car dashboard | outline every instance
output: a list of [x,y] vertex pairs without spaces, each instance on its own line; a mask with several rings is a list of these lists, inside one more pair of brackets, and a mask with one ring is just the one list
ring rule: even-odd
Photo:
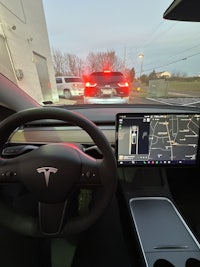
[[[74,112],[80,114],[95,123],[105,136],[112,148],[115,155],[119,181],[116,196],[118,201],[122,226],[128,248],[135,246],[135,239],[139,252],[138,262],[142,259],[145,266],[156,266],[164,261],[172,263],[176,266],[180,266],[191,259],[200,260],[200,234],[197,230],[200,222],[200,217],[196,212],[196,204],[199,199],[199,144],[199,131],[200,115],[198,108],[186,107],[158,106],[155,111],[155,106],[114,106],[109,106],[68,107]],[[101,152],[92,139],[83,129],[70,123],[56,120],[40,120],[27,123],[16,129],[10,137],[4,151],[4,156],[8,158],[22,154],[45,144],[64,142],[76,144],[87,154],[95,158],[101,158]],[[135,158],[131,156],[141,153],[136,148],[139,139],[144,139],[145,132],[141,123],[141,119],[148,123],[152,117],[154,121],[159,120],[160,124],[165,126],[165,131],[161,126],[159,130],[161,135],[166,133],[166,127],[171,119],[176,120],[178,115],[184,122],[183,133],[192,119],[196,127],[191,130],[195,136],[195,142],[187,143],[191,160],[182,159],[182,152],[185,157],[188,153],[181,150],[176,153],[181,157],[176,160],[170,160],[170,155],[162,160],[163,151],[155,152],[158,158],[147,158],[148,152],[141,152],[142,158]],[[128,118],[133,120],[128,125],[121,123]],[[150,132],[145,134],[150,137],[151,142],[155,142]],[[168,123],[163,123],[163,116],[168,118]],[[129,136],[121,138],[126,132]],[[175,127],[175,122],[168,127]],[[151,232],[152,238],[147,238]],[[136,122],[139,116],[140,122]],[[148,128],[153,127],[149,123]],[[119,143],[120,137],[123,143]],[[129,139],[126,145],[125,139]],[[143,134],[139,133],[142,128]],[[167,148],[164,142],[163,147]]]
[[[200,109],[192,107],[175,107],[170,106],[166,107],[161,105],[156,107],[156,110],[154,105],[150,106],[134,105],[117,105],[119,106],[111,105],[86,105],[82,107],[68,107],[65,109],[71,110],[76,113],[83,115],[97,125],[102,131],[108,139],[108,140],[112,145],[115,144],[115,131],[116,115],[119,113],[134,113],[138,114],[149,113],[154,113],[155,109],[157,114],[188,113],[198,113]],[[59,121],[49,120],[42,120],[44,121],[31,122],[19,128],[14,134],[10,140],[12,142],[38,142],[42,143],[51,142],[58,142],[62,141],[67,142],[85,142],[89,144],[93,143],[91,139],[87,139],[85,134],[80,136],[79,134],[82,130],[76,126]],[[49,136],[41,134],[46,131],[48,131]],[[27,133],[27,134],[23,136],[22,132]],[[35,131],[38,131],[38,135],[37,135]]]

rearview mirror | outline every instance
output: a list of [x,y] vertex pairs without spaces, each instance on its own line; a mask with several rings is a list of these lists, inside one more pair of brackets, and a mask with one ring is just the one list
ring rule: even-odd
[[174,20],[183,21],[188,21],[199,22],[200,20],[199,4],[199,0],[174,0],[172,3],[164,13],[163,16],[164,19]]

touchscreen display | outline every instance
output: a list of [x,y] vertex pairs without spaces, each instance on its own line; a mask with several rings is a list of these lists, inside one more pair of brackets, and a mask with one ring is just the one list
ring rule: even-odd
[[122,113],[116,115],[116,154],[118,166],[149,165],[193,165],[197,164],[199,147],[200,114],[148,114]]

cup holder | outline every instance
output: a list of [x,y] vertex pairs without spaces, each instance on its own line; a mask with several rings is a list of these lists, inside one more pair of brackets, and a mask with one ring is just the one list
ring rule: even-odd
[[[175,267],[175,265],[174,265],[170,262],[164,259],[159,259],[154,263],[153,267]],[[200,261],[196,259],[192,258],[189,258],[186,262],[185,267],[200,267]]]
[[186,263],[186,267],[200,267],[200,261],[196,259],[192,258],[191,258],[187,260]]
[[160,259],[158,260],[154,263],[153,267],[175,267],[173,264],[168,261],[164,259]]

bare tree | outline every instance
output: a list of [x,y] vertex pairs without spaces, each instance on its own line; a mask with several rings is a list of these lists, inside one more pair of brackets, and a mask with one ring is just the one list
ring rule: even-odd
[[179,78],[179,77],[183,78],[187,77],[187,73],[183,72],[175,71],[177,72],[171,73],[173,74],[170,76],[175,77]]
[[56,76],[68,75],[81,76],[82,76],[84,65],[84,61],[77,56],[72,54],[64,53],[63,53],[58,49],[52,49],[52,55],[54,67],[55,72]]
[[100,52],[96,53],[90,52],[87,57],[86,59],[87,71],[90,72],[97,71],[101,71],[105,69],[110,69],[113,71],[123,71],[124,67],[123,63],[122,62],[116,55],[115,51],[108,51],[106,52]]
[[59,49],[54,49],[53,47],[52,52],[52,56],[53,62],[55,73],[56,76],[65,75],[67,71],[68,66],[67,65],[66,61],[63,54]]
[[119,59],[114,51],[100,52],[96,53],[90,52],[87,57],[85,61],[77,56],[73,54],[63,53],[58,49],[52,49],[52,54],[55,72],[56,76],[63,75],[70,75],[81,76],[86,75],[94,71],[101,71],[107,69],[111,69],[109,70],[116,71],[127,72],[127,70],[125,70],[123,62]]
[[71,54],[65,54],[64,56],[68,66],[68,71],[70,75],[78,76],[82,76],[83,68],[84,64],[83,60],[78,57],[78,56]]

